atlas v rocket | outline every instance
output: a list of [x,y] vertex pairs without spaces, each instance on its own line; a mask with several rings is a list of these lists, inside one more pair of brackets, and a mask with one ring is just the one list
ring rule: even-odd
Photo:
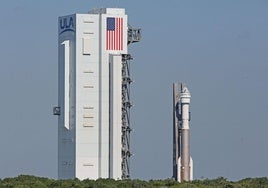
[[178,90],[179,88],[179,84],[174,82],[173,87],[173,177],[175,180],[180,182],[193,180],[193,161],[190,155],[190,131],[189,127],[190,117],[190,100],[191,96],[189,91],[185,84],[180,84],[181,88],[180,94]]

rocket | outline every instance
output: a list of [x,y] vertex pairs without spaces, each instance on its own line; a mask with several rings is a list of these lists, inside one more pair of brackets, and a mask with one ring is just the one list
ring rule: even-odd
[[190,155],[190,128],[189,124],[190,120],[190,100],[191,96],[189,91],[185,84],[180,84],[181,88],[180,89],[180,93],[178,92],[179,84],[174,82],[173,87],[173,177],[175,180],[180,182],[193,180],[193,161]]

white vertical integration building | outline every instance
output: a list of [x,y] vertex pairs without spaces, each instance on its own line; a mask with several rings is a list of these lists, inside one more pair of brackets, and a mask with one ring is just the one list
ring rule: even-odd
[[127,20],[127,16],[124,9],[114,8],[103,8],[101,9],[95,9],[86,14],[76,14],[60,17],[58,21],[58,71],[58,83],[59,87],[58,96],[58,107],[54,107],[54,114],[59,115],[58,122],[58,179],[64,179],[75,178],[84,179],[88,178],[90,179],[107,178],[120,179],[129,177],[129,168],[128,161],[130,156],[129,147],[129,135],[130,129],[128,115],[130,106],[129,99],[128,86],[131,81],[128,77],[128,62],[131,58],[128,52],[128,44],[140,41],[140,30],[129,28]]

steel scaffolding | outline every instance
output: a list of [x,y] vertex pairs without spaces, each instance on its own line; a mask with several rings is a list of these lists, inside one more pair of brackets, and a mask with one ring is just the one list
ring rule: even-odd
[[130,85],[132,81],[130,77],[130,65],[129,61],[133,59],[132,58],[130,54],[122,54],[122,179],[126,179],[130,178],[130,171],[129,162],[131,154],[130,149],[130,134],[131,130],[130,125],[130,109],[132,105],[131,106],[130,97]]
[[[133,59],[130,54],[122,54],[122,165],[121,163],[122,171],[122,179],[129,179],[130,177],[130,158],[132,154],[131,155],[130,146],[130,134],[131,130],[130,125],[130,109],[132,105],[130,101],[130,85],[132,81],[130,77],[130,60],[132,60]],[[128,44],[139,42],[141,39],[141,29],[132,28],[129,24],[128,27]]]

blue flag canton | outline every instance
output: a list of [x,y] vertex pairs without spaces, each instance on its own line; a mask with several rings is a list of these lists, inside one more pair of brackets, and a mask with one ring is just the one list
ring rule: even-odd
[[115,31],[115,18],[108,17],[107,20],[107,31]]

